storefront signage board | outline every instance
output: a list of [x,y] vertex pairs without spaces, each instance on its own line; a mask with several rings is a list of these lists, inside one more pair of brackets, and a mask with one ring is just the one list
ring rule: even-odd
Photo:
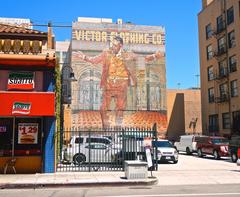
[[9,72],[8,83],[7,89],[10,90],[33,90],[34,88],[34,73],[32,72],[11,72],[10,74]]

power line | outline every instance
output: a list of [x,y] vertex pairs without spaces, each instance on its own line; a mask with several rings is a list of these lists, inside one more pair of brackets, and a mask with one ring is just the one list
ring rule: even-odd
[[52,25],[51,23],[47,24],[34,24],[33,22],[32,26],[39,26],[48,27],[52,27],[65,28],[72,28],[72,25]]

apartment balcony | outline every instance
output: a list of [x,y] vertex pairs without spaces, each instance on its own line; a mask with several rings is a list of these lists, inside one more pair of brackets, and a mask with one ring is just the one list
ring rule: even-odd
[[218,49],[214,54],[215,57],[218,58],[225,54],[226,54],[227,50],[227,48],[225,45],[218,48]]
[[228,69],[226,68],[222,68],[218,71],[220,72],[216,75],[215,79],[218,80],[222,80],[228,77],[229,73]]
[[216,97],[215,99],[215,103],[224,103],[229,101],[229,95],[227,93],[223,93],[219,96],[221,97]]
[[213,34],[216,38],[217,37],[221,36],[226,29],[226,23],[224,22],[219,23],[217,26],[217,28],[214,32],[213,30]]

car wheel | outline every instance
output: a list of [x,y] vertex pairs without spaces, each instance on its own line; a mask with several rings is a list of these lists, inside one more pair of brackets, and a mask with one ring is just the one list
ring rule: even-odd
[[237,160],[238,159],[236,153],[231,153],[231,161],[235,163]]
[[197,151],[197,153],[199,157],[203,157],[202,150],[199,148]]
[[186,149],[186,153],[187,155],[191,155],[191,152],[188,146]]
[[216,159],[220,159],[220,156],[217,150],[214,150],[213,155],[215,160]]
[[176,164],[178,163],[178,160],[174,160],[173,163]]
[[84,155],[80,153],[81,154],[77,153],[79,154],[75,154],[73,158],[73,161],[75,165],[79,165],[83,164],[86,160],[86,159],[85,155]]

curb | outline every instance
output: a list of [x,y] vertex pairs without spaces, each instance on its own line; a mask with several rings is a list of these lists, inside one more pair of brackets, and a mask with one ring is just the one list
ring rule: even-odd
[[151,178],[151,180],[147,179],[148,180],[135,180],[129,181],[123,182],[125,181],[107,182],[95,182],[71,183],[36,183],[38,184],[32,183],[12,183],[0,184],[0,189],[20,189],[25,188],[33,189],[48,188],[67,187],[74,187],[78,186],[87,187],[109,187],[120,186],[124,186],[149,185],[154,185],[158,183],[158,179],[156,178]]

